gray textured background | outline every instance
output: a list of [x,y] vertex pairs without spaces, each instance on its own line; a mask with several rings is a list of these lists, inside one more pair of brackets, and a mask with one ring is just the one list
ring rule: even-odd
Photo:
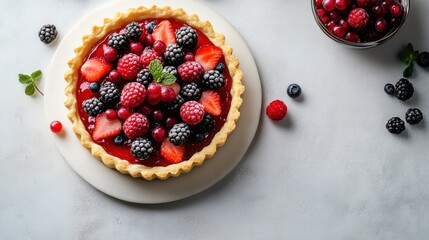
[[[0,5],[0,34],[2,83],[0,120],[2,125],[0,151],[0,239],[234,239],[339,239],[343,240],[384,239],[427,239],[429,232],[429,150],[428,146],[429,72],[418,68],[413,81],[418,93],[412,100],[404,104],[384,94],[383,87],[386,82],[395,82],[399,79],[403,66],[395,57],[401,46],[410,41],[419,49],[429,50],[428,1],[414,0],[410,17],[398,35],[388,43],[375,49],[360,51],[344,48],[326,38],[313,21],[309,1],[207,0],[202,1],[230,21],[241,33],[251,49],[259,67],[263,88],[264,104],[278,97],[286,100],[290,111],[287,119],[280,123],[272,123],[263,114],[258,132],[248,153],[235,170],[215,186],[196,196],[174,203],[153,206],[133,205],[113,199],[94,189],[70,169],[51,141],[52,135],[44,116],[42,96],[27,97],[17,79],[17,73],[29,73],[36,69],[46,69],[57,43],[47,46],[39,42],[36,31],[45,23],[56,24],[62,38],[79,18],[106,2],[99,0],[43,0],[37,1],[1,0]],[[409,127],[402,136],[392,136],[383,128],[387,119],[398,114],[401,118],[407,109],[416,106],[425,112],[426,121],[418,127]],[[304,91],[303,101],[293,101],[285,95],[287,85],[293,82],[300,83]]]

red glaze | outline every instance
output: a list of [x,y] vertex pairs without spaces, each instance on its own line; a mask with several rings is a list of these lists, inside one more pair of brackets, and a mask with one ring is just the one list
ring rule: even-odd
[[[203,142],[198,143],[190,141],[187,141],[185,153],[183,160],[187,160],[197,152],[202,150],[205,146],[209,145],[214,136],[221,128],[224,124],[230,108],[231,100],[230,90],[232,85],[232,81],[229,73],[226,69],[223,73],[227,84],[217,91],[221,99],[221,103],[222,113],[218,116],[212,116],[215,122],[215,126],[211,132],[207,133],[207,136]],[[142,161],[137,161],[130,151],[130,143],[127,143],[121,146],[115,144],[113,137],[95,142],[104,148],[107,153],[122,159],[126,160],[132,164],[142,164],[148,166],[166,166],[171,164],[160,154],[160,149],[161,143],[154,141],[151,142],[155,150],[149,159]],[[94,93],[89,90],[89,83],[79,74],[77,97],[80,117],[88,132],[92,135],[94,128],[94,124],[93,120],[81,107],[83,101],[93,97],[99,97],[99,93]],[[111,33],[94,45],[86,59],[97,57],[103,57],[103,45],[107,44],[109,36],[115,32],[120,32],[125,26]],[[195,54],[195,52],[201,45],[214,45],[201,31],[197,30],[199,36],[197,46],[193,49],[192,53]],[[184,24],[175,20],[170,20],[175,31],[186,24]],[[145,25],[153,20],[157,23],[163,20],[157,20],[149,19],[149,20],[139,22]],[[153,40],[149,34],[146,39],[148,45],[153,44]],[[121,91],[124,84],[118,83],[117,86]],[[221,62],[226,65],[224,58],[222,57]],[[133,112],[137,112],[141,109],[134,109]],[[146,136],[150,137],[151,130]]]

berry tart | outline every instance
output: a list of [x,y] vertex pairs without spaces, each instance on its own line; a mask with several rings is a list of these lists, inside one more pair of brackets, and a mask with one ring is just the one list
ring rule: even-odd
[[235,129],[236,123],[240,115],[239,108],[242,102],[241,96],[245,89],[241,81],[243,76],[238,59],[232,55],[232,48],[225,45],[224,35],[215,33],[209,21],[202,22],[196,15],[187,15],[183,9],[173,9],[169,6],[163,7],[153,6],[149,8],[141,7],[116,14],[113,19],[104,19],[103,25],[92,27],[92,33],[83,37],[83,45],[75,49],[75,57],[68,62],[70,69],[65,75],[67,85],[65,89],[66,97],[65,105],[69,110],[68,116],[72,123],[72,128],[84,147],[107,166],[137,178],[141,177],[147,180],[158,179],[162,180],[188,172],[195,166],[201,165],[206,159],[212,157],[218,148],[224,144],[228,135]]

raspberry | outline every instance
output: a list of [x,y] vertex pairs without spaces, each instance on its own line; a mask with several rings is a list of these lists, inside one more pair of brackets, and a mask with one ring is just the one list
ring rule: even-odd
[[140,58],[140,62],[143,66],[143,67],[147,68],[152,60],[158,59],[163,65],[163,59],[155,50],[151,49],[145,49],[143,53]]
[[286,115],[287,111],[287,107],[283,101],[279,100],[274,100],[267,106],[266,111],[267,116],[274,121],[278,121],[283,119]]
[[148,131],[150,127],[150,125],[149,121],[146,116],[139,113],[134,113],[125,121],[123,125],[123,129],[125,134],[128,138],[133,139],[144,136]]
[[136,82],[133,82],[126,84],[122,91],[121,97],[121,101],[120,101],[122,105],[129,108],[133,108],[137,107],[143,103],[146,97],[146,91],[145,87],[141,84]]
[[181,79],[185,82],[191,82],[196,81],[200,79],[204,73],[204,68],[198,62],[194,61],[190,61],[182,64],[177,68],[178,73]]
[[180,111],[180,115],[184,122],[190,125],[195,125],[199,123],[203,120],[204,116],[204,106],[201,104],[195,101],[189,101],[185,103],[181,107]]
[[365,9],[361,8],[355,8],[349,13],[348,20],[349,25],[354,28],[363,28],[368,24],[369,20],[369,16]]
[[123,78],[127,80],[132,80],[136,78],[141,68],[141,65],[139,60],[139,56],[136,55],[132,53],[130,53],[125,55],[118,61],[117,70],[121,76]]

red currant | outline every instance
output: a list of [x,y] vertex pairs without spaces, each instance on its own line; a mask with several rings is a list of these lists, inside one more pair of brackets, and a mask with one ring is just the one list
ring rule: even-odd
[[141,113],[147,116],[151,114],[152,112],[152,110],[150,106],[146,105],[144,106],[140,109],[140,111]]
[[123,107],[119,109],[117,113],[118,117],[123,120],[126,120],[132,113],[131,111],[126,108]]
[[147,91],[148,101],[151,105],[155,105],[161,101],[161,85],[157,83],[150,83],[148,86]]
[[114,83],[118,82],[120,79],[120,75],[118,71],[117,70],[113,70],[109,73],[109,77],[108,75],[110,81]]
[[131,53],[133,53],[137,55],[141,55],[141,54],[143,51],[143,47],[142,43],[138,42],[134,42],[130,43],[130,49]]
[[106,115],[109,120],[113,120],[117,118],[117,114],[115,110],[111,109],[107,109],[109,110],[106,110]]
[[107,61],[113,61],[117,59],[118,58],[118,54],[117,50],[112,47],[108,46],[104,46],[103,50],[103,54]]
[[163,86],[161,90],[161,100],[164,102],[170,102],[176,99],[176,94],[173,88],[169,86]]
[[152,138],[157,142],[163,142],[166,137],[167,137],[167,133],[165,129],[162,127],[158,126],[154,128],[152,132]]
[[147,46],[148,45],[153,45],[154,41],[153,36],[150,34],[149,33],[146,37]]
[[166,47],[167,47],[165,43],[161,41],[158,40],[153,43],[153,49],[159,54],[164,54],[165,50],[166,52]]
[[171,129],[177,122],[177,119],[173,117],[168,117],[166,120],[166,125],[167,129]]
[[368,5],[369,1],[367,0],[356,0],[357,5],[359,5],[361,7],[366,7]]
[[61,122],[54,120],[56,121],[52,121],[50,125],[50,128],[53,133],[60,133],[62,129],[62,125]]
[[163,121],[164,119],[164,113],[160,110],[155,110],[153,113],[153,119],[154,121],[159,123]]

